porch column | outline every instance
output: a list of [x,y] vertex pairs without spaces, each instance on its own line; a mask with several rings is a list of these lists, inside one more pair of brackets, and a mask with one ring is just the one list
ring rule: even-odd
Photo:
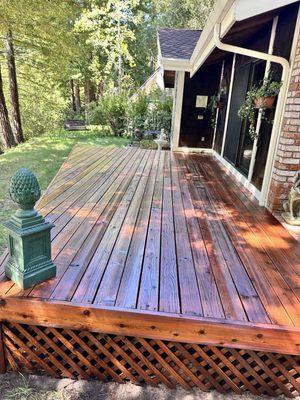
[[300,85],[299,79],[300,73],[300,36],[298,29],[296,40],[296,45],[294,58],[283,117],[283,121],[279,138],[279,142],[276,153],[275,158],[266,205],[269,210],[273,212],[277,212],[282,210],[284,200],[288,199],[287,198],[295,175],[300,169]]
[[182,107],[183,99],[184,85],[185,75],[185,71],[177,71],[175,79],[175,88],[173,108],[173,113],[172,122],[173,120],[172,129],[172,139],[171,146],[172,150],[178,149],[179,145],[179,140],[181,121]]

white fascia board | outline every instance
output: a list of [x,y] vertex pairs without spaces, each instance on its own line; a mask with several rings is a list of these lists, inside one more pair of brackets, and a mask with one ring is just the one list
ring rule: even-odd
[[203,49],[205,44],[209,41],[213,34],[215,24],[220,24],[225,16],[231,9],[233,5],[235,0],[218,0],[213,10],[208,17],[204,28],[196,45],[191,58],[191,63],[193,64],[199,53],[201,49]]
[[160,57],[160,65],[162,66],[164,70],[179,71],[185,71],[190,72],[190,61],[186,59],[176,59]]
[[236,2],[235,13],[235,17],[237,21],[241,21],[266,12],[297,2],[299,0],[266,0],[260,1],[239,0]]
[[[227,0],[223,6],[222,12],[218,9],[219,10],[217,15],[211,16],[208,19],[206,26],[203,31],[195,48],[191,58],[191,76],[193,76],[212,52],[216,46],[215,45],[213,37],[214,37],[214,27],[216,24],[220,24],[220,36],[224,37],[236,21],[235,16],[235,5],[234,0]],[[216,3],[220,6],[225,1]]]

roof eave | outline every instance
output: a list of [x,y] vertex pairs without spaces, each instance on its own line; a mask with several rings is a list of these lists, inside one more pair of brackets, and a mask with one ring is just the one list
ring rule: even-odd
[[273,0],[255,1],[251,2],[251,8],[249,5],[249,0],[219,0],[209,17],[191,57],[190,63],[191,71],[191,76],[193,76],[205,61],[215,48],[214,35],[214,28],[217,23],[220,27],[220,38],[223,38],[233,25],[235,22],[244,20],[274,9],[296,2],[298,0]]
[[190,60],[186,59],[172,58],[160,57],[159,60],[159,64],[162,66],[163,70],[180,71],[185,71],[190,72],[191,69]]

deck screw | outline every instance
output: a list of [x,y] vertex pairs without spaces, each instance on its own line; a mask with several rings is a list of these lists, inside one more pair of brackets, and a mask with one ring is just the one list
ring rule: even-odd
[[119,324],[120,328],[125,328],[125,325],[122,323]]
[[232,342],[237,342],[238,340],[234,338],[233,337]]
[[84,310],[83,313],[85,316],[89,316],[90,315],[90,311],[88,310]]
[[150,326],[150,329],[155,330],[157,328],[154,326]]
[[257,338],[259,339],[263,338],[263,335],[261,334],[257,334]]
[[3,307],[6,305],[6,301],[4,299],[0,299],[0,306]]
[[204,335],[205,334],[205,330],[201,329],[199,332],[200,335]]

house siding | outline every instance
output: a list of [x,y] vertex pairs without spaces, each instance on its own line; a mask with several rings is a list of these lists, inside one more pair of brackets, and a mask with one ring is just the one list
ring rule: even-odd
[[300,35],[298,35],[296,53],[292,69],[290,82],[288,90],[286,103],[284,111],[282,127],[273,171],[267,203],[267,208],[273,212],[277,212],[282,210],[284,200],[287,199],[296,172],[300,170]]

